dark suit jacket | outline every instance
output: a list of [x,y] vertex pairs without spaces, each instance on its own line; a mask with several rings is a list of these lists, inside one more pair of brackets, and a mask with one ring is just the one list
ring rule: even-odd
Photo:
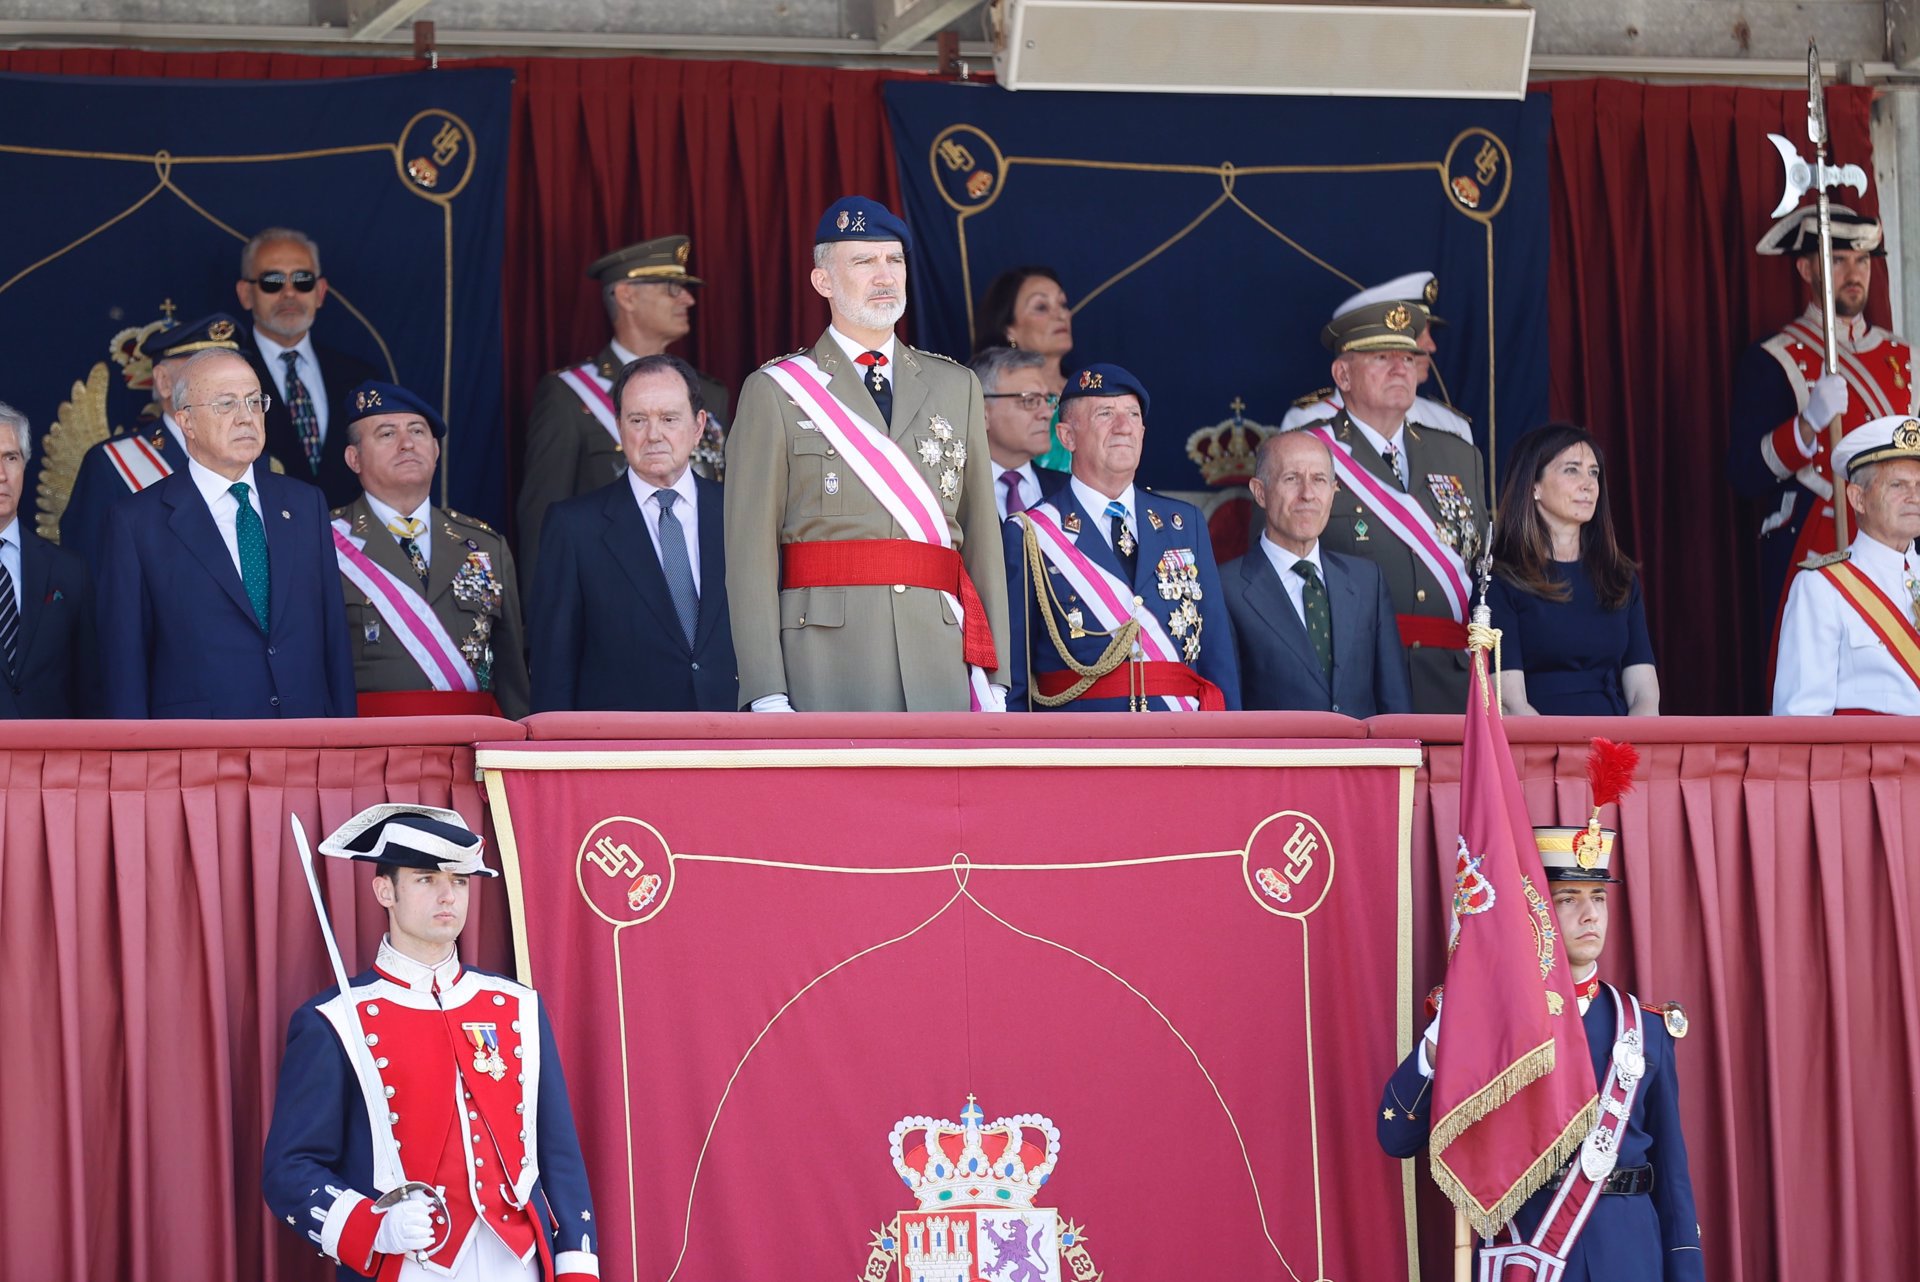
[[118,718],[252,718],[354,716],[356,707],[352,660],[326,504],[315,487],[268,471],[263,457],[254,467],[269,557],[269,630],[263,634],[255,619],[242,579],[189,472],[184,469],[112,508],[102,548],[97,598],[106,715]]
[[1034,469],[1042,500],[1052,497],[1056,491],[1067,485],[1072,474],[1068,471],[1040,466],[1036,462]]
[[260,352],[251,343],[244,353],[273,404],[266,414],[266,452],[281,463],[286,475],[320,486],[331,509],[351,502],[361,493],[361,481],[344,463],[350,394],[361,382],[385,376],[357,357],[314,343],[314,352],[329,403],[329,413],[319,469],[309,467],[286,397],[282,395]]
[[1358,718],[1413,710],[1408,671],[1385,578],[1371,562],[1321,548],[1333,643],[1333,671],[1330,683],[1311,645],[1304,626],[1269,558],[1256,542],[1255,549],[1221,568],[1222,585],[1238,648],[1244,705],[1248,709],[1333,711]]
[[721,486],[697,476],[700,606],[692,648],[685,640],[651,536],[625,475],[600,489],[551,505],[542,527],[539,562],[527,615],[534,710],[735,711],[740,694],[727,601]]
[[96,706],[92,694],[97,685],[97,661],[92,600],[85,563],[80,555],[47,542],[28,530],[24,519],[17,529],[21,546],[20,623],[17,671],[11,682],[0,679],[0,718],[66,718],[90,714]]

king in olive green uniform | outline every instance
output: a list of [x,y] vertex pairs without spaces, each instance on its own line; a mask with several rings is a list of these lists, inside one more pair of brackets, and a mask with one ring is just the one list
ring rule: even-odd
[[[965,711],[971,706],[961,624],[941,590],[909,585],[783,587],[783,551],[790,544],[904,539],[907,535],[821,431],[764,368],[747,378],[728,439],[725,496],[728,597],[743,706],[756,710]],[[905,305],[907,228],[875,201],[850,197],[829,209],[816,239],[827,248],[827,266],[814,269],[814,285],[831,303],[833,324],[803,356],[818,366],[828,392],[870,428],[883,430],[938,498],[953,546],[973,583],[992,631],[993,665],[987,675],[1003,707],[1006,676],[1007,603],[981,386],[968,368],[897,341],[891,331]]]
[[[1486,539],[1487,508],[1484,461],[1476,446],[1445,432],[1416,426],[1406,418],[1415,396],[1424,313],[1394,301],[1361,308],[1336,318],[1329,326],[1337,354],[1331,368],[1346,404],[1330,419],[1298,430],[1317,430],[1346,451],[1350,461],[1388,489],[1408,495],[1430,517],[1440,540],[1463,558],[1469,586]],[[1457,715],[1466,703],[1469,679],[1464,621],[1456,619],[1437,575],[1412,547],[1398,536],[1363,491],[1342,482],[1322,541],[1333,551],[1370,560],[1382,570],[1406,648],[1415,712]]]
[[[396,385],[368,382],[347,399],[352,409],[348,463],[363,481],[363,494],[331,515],[373,564],[419,594],[474,674],[481,693],[490,693],[502,715],[517,719],[529,713],[530,686],[519,593],[512,553],[501,535],[479,519],[426,502],[411,479],[411,464],[394,460],[419,450],[427,478],[437,470],[438,442],[445,430],[433,408]],[[373,594],[342,573],[356,691],[360,696],[419,691],[419,700],[378,709],[391,712],[472,711],[466,703],[435,707],[436,691],[425,669],[402,642],[393,619],[376,607]],[[375,441],[368,433],[408,419],[421,419],[434,430],[430,441]],[[412,539],[428,570],[423,581],[403,538],[391,526],[411,519],[423,526]]]

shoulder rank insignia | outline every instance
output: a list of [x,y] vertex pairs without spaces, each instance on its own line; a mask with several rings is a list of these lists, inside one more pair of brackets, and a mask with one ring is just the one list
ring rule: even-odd
[[761,368],[765,368],[793,358],[808,355],[809,349],[801,349],[771,358],[763,362]]
[[451,520],[491,534],[497,533],[491,526],[478,518],[448,508],[443,510],[446,516]]
[[1647,1012],[1662,1016],[1667,1031],[1674,1039],[1683,1039],[1690,1029],[1690,1022],[1679,1002],[1652,1003],[1641,1000],[1640,1004]]
[[1796,567],[1805,570],[1817,570],[1827,566],[1847,561],[1850,557],[1850,549],[1844,549],[1822,555],[1811,556]]
[[1297,398],[1292,403],[1293,408],[1306,409],[1330,400],[1334,392],[1333,388],[1329,387],[1320,389]]
[[331,509],[329,513],[330,518],[337,519],[342,519],[346,510],[344,506]]
[[915,347],[905,344],[899,344],[906,351],[914,354],[928,356],[955,365],[960,365],[963,363],[941,353]]

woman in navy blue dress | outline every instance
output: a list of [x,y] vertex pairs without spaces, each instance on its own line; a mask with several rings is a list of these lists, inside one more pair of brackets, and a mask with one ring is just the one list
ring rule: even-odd
[[1603,461],[1591,434],[1572,424],[1554,423],[1523,436],[1509,464],[1494,535],[1495,578],[1489,595],[1494,625],[1502,631],[1501,701],[1509,713],[1552,715],[1658,715],[1659,687],[1636,566],[1617,545],[1606,498]]

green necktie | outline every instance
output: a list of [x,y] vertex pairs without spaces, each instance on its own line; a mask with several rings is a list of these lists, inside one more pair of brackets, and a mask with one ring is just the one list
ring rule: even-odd
[[263,633],[269,630],[269,565],[263,526],[250,501],[250,486],[244,482],[233,482],[228,491],[237,499],[236,536],[241,575],[258,624]]
[[1330,616],[1326,591],[1316,566],[1311,561],[1303,559],[1295,563],[1292,570],[1303,579],[1302,605],[1306,632],[1325,675],[1331,679],[1333,661],[1332,656]]

